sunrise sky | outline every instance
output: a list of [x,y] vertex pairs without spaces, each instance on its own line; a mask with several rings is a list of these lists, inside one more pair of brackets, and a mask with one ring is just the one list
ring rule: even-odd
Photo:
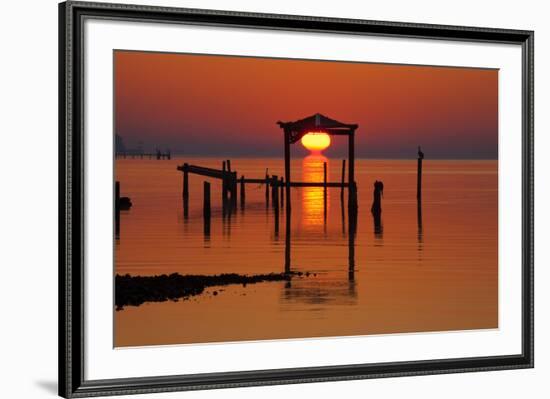
[[[427,158],[454,159],[496,159],[498,152],[498,70],[336,62],[242,57],[115,51],[115,133],[121,135],[127,147],[135,147],[141,142],[145,149],[171,149],[172,153],[197,156],[244,156],[249,157],[282,156],[283,148],[282,132],[276,121],[292,121],[319,113],[342,122],[360,124],[356,134],[356,156],[372,158],[416,158],[417,145],[421,145]],[[326,155],[339,156],[346,154],[347,143],[344,137],[334,137]],[[293,156],[308,153],[298,142],[292,149]]]

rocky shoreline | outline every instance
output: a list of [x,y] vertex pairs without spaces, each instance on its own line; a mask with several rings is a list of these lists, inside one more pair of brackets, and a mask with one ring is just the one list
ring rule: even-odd
[[235,284],[247,285],[261,282],[288,281],[295,275],[301,276],[303,273],[300,272],[296,273],[274,273],[254,275],[242,275],[233,273],[216,275],[182,275],[175,273],[168,275],[145,276],[115,275],[115,304],[116,310],[121,310],[126,306],[138,306],[146,302],[161,302],[171,300],[175,301],[179,299],[201,294],[208,287]]

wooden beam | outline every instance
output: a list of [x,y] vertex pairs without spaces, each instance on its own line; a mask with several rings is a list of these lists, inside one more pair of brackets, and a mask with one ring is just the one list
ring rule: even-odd
[[290,187],[324,187],[331,188],[338,187],[336,188],[343,187],[348,187],[350,183],[345,183],[343,184],[339,182],[326,182],[326,184],[323,180],[323,182],[292,182],[290,183]]

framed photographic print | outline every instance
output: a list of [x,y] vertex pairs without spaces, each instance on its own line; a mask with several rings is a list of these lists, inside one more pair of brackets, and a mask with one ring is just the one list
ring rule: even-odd
[[77,397],[492,370],[533,367],[533,32],[529,31],[96,3],[66,2],[59,5],[60,235],[59,287],[59,395]]

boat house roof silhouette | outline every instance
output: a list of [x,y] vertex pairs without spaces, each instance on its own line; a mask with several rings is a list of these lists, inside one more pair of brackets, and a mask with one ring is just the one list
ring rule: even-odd
[[284,122],[278,121],[277,123],[283,130],[289,134],[289,140],[291,144],[295,143],[301,139],[305,135],[310,132],[324,132],[331,135],[351,135],[358,128],[358,124],[348,124],[337,121],[319,113],[310,116],[293,122]]

